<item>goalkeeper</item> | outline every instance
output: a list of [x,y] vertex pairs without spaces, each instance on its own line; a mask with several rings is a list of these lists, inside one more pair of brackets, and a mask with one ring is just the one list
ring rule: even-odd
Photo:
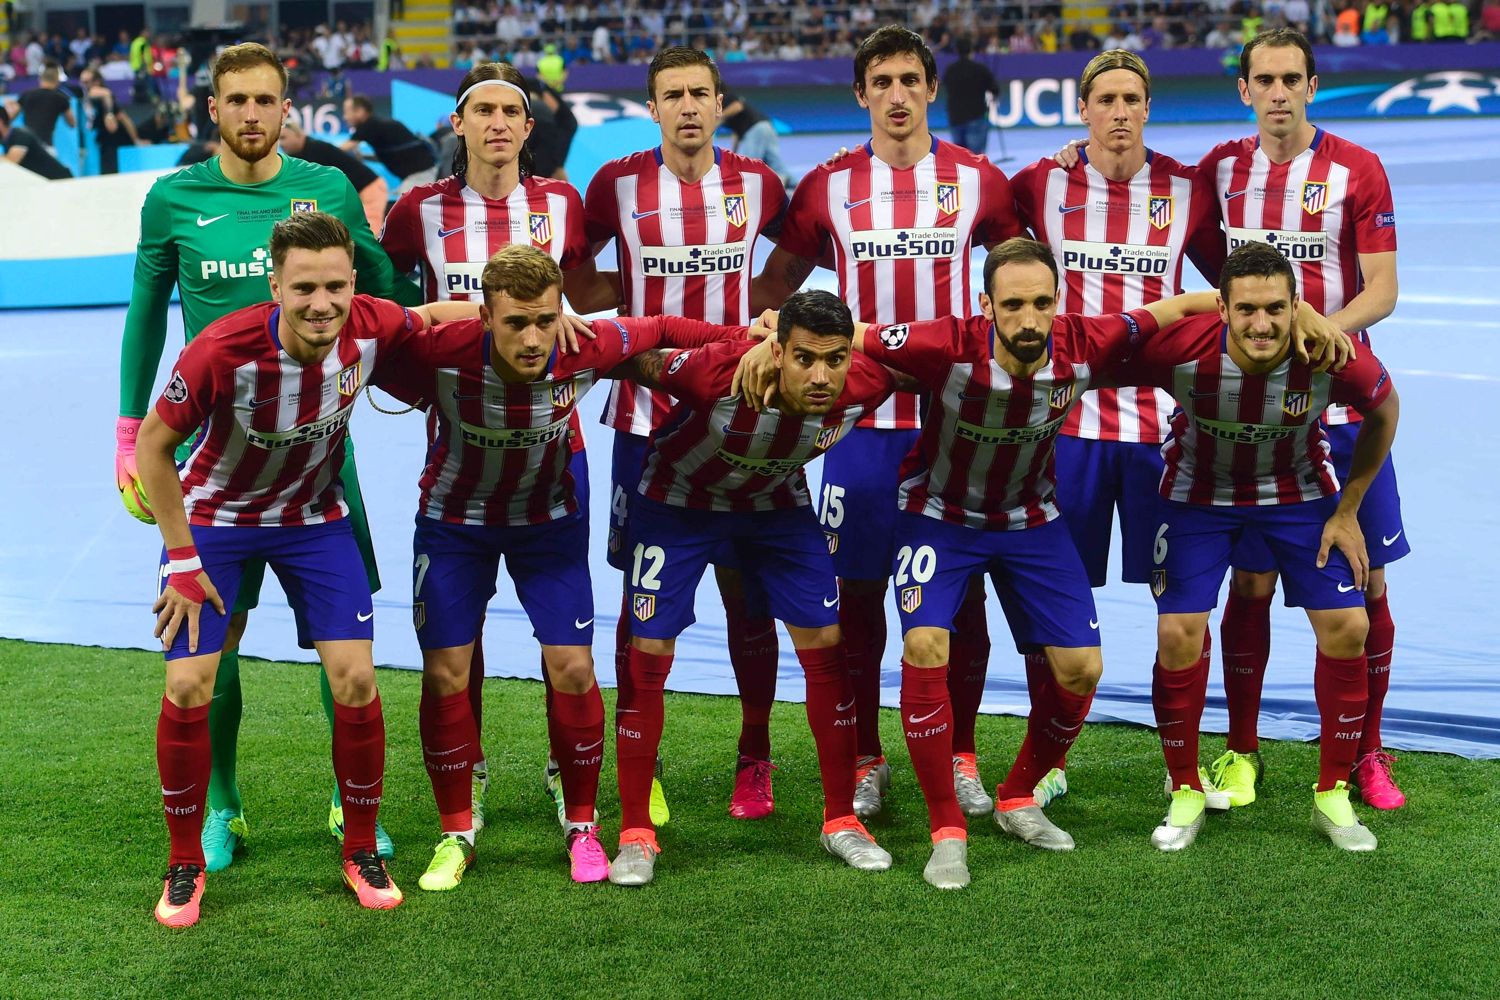
[[[358,290],[413,305],[422,303],[420,289],[398,276],[368,227],[363,206],[347,178],[340,171],[279,154],[278,137],[292,103],[286,98],[287,72],[277,57],[261,44],[247,43],[227,47],[214,62],[209,112],[222,133],[218,156],[159,178],[144,202],[132,293],[122,342],[120,415],[117,424],[116,477],[126,508],[140,520],[152,522],[150,504],[135,468],[135,437],[148,406],[165,341],[168,303],[174,284],[179,288],[186,340],[231,311],[270,299],[268,242],[273,225],[295,211],[323,211],[339,217],[354,235]],[[229,626],[210,711],[212,774],[202,838],[209,872],[227,868],[247,833],[236,776],[236,747],[242,707],[237,651],[249,610],[256,606],[265,565],[247,567]],[[346,447],[340,474],[373,594],[380,586],[350,443]],[[336,785],[329,817],[329,831],[342,841],[343,813]],[[331,727],[334,702],[326,676],[322,678],[323,706]],[[388,858],[394,850],[383,829],[376,829],[379,854]],[[295,405],[295,387],[287,387],[278,405]],[[299,622],[299,643],[310,649]]]

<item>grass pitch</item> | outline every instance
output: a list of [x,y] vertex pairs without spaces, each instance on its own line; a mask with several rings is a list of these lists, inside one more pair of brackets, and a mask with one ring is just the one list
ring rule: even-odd
[[[778,811],[764,822],[741,823],[726,816],[739,712],[726,698],[669,695],[664,755],[673,820],[662,832],[657,884],[637,890],[569,882],[556,823],[540,788],[545,735],[540,684],[513,680],[486,684],[485,746],[491,763],[490,824],[479,838],[479,864],[455,893],[425,894],[415,885],[436,839],[436,816],[417,744],[417,674],[381,671],[389,750],[383,820],[398,845],[391,869],[408,902],[394,913],[363,912],[342,885],[325,823],[332,771],[313,667],[245,660],[240,776],[252,837],[232,869],[209,877],[202,923],[187,932],[166,932],[150,917],[167,851],[152,748],[161,681],[157,654],[0,641],[0,996],[35,997],[638,997],[1259,996],[1482,997],[1500,990],[1500,764],[1426,754],[1405,754],[1398,772],[1412,804],[1391,816],[1358,807],[1382,841],[1374,855],[1341,854],[1309,826],[1315,746],[1266,744],[1267,782],[1256,805],[1209,821],[1193,849],[1171,857],[1151,849],[1147,835],[1163,814],[1160,751],[1153,732],[1129,726],[1089,726],[1070,757],[1071,793],[1048,811],[1080,844],[1071,855],[1049,855],[1005,838],[986,820],[971,824],[971,889],[939,894],[920,880],[929,845],[923,811],[894,713],[882,718],[895,781],[887,812],[870,826],[897,862],[883,875],[842,868],[818,847],[819,799],[814,753],[800,705],[778,705],[773,720]],[[978,737],[986,784],[997,783],[1021,738],[1021,720],[982,717]],[[600,786],[606,846],[612,850],[619,823],[611,765]],[[1206,738],[1205,760],[1223,748]]]

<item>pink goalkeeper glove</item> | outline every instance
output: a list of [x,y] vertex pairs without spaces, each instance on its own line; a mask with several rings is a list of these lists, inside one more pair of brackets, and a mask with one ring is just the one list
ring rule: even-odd
[[122,416],[117,419],[115,466],[117,484],[124,506],[131,515],[146,523],[155,523],[145,491],[140,481],[135,458],[136,438],[143,419]]

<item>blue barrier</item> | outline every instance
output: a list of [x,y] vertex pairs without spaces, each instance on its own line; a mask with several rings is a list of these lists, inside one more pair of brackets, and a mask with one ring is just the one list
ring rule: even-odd
[[186,143],[164,143],[144,146],[127,145],[119,148],[118,155],[119,172],[124,173],[139,171],[164,170],[173,168],[190,146]]

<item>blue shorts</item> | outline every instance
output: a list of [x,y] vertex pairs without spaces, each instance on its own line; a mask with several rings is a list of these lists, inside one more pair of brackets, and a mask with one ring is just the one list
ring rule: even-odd
[[425,650],[467,645],[478,636],[485,608],[495,593],[497,575],[502,557],[538,641],[544,645],[592,645],[594,614],[588,560],[588,528],[586,512],[581,511],[566,518],[538,525],[506,526],[451,524],[418,515],[413,540],[413,621],[420,647]]
[[900,512],[897,527],[901,544],[891,569],[904,632],[917,627],[937,627],[950,630],[974,574],[990,574],[1019,652],[1034,652],[1045,646],[1094,647],[1101,645],[1098,618],[1086,573],[1066,527],[1059,518],[1034,528],[1006,531],[988,531],[952,524],[919,514]]
[[901,463],[921,436],[919,430],[881,430],[851,427],[838,447],[829,451],[823,459],[820,519],[839,578],[855,580],[887,580],[895,553]]
[[1090,440],[1063,435],[1056,439],[1056,500],[1093,587],[1105,586],[1115,510],[1118,508],[1122,543],[1122,581],[1129,583],[1149,583],[1155,530],[1159,524],[1159,486],[1164,464],[1156,443]]
[[[1370,566],[1380,568],[1409,554],[1411,549],[1404,530],[1398,487],[1392,460],[1389,456],[1372,483],[1361,505],[1358,520],[1365,540]],[[1247,532],[1236,544],[1231,557],[1232,567],[1251,572],[1269,572],[1276,568],[1274,558],[1262,539],[1253,532]],[[1329,438],[1331,460],[1341,483],[1347,480],[1360,424],[1324,426]]]
[[1342,553],[1333,549],[1323,570],[1315,566],[1324,526],[1337,507],[1337,496],[1317,500],[1270,506],[1222,506],[1190,504],[1164,500],[1151,587],[1160,614],[1208,612],[1216,607],[1219,592],[1237,544],[1248,534],[1255,533],[1268,549],[1273,560],[1268,568],[1280,571],[1287,606],[1318,610],[1363,606],[1365,595],[1354,587],[1352,567]]
[[[610,511],[607,550],[607,560],[610,566],[623,572],[630,572],[633,561],[633,552],[628,544],[630,511],[636,500],[649,438],[618,430],[614,438]],[[725,544],[712,554],[710,562],[721,567],[739,569],[739,562],[733,545]]]
[[[246,566],[267,563],[277,576],[308,643],[322,641],[373,639],[373,610],[369,580],[353,526],[347,517],[320,524],[289,527],[190,526],[193,540],[209,578],[218,591],[226,609],[234,608]],[[166,656],[167,660],[222,651],[229,618],[205,603],[200,618],[200,636],[197,654],[189,654],[187,627],[180,627]],[[164,548],[159,565],[158,595],[165,583],[166,552]]]
[[635,637],[673,639],[695,621],[694,605],[697,586],[708,564],[726,547],[733,549],[744,576],[747,598],[753,606],[794,627],[821,628],[838,623],[838,586],[824,536],[810,507],[735,513],[673,507],[636,495],[631,512],[631,568],[625,582],[631,609],[631,632]]

